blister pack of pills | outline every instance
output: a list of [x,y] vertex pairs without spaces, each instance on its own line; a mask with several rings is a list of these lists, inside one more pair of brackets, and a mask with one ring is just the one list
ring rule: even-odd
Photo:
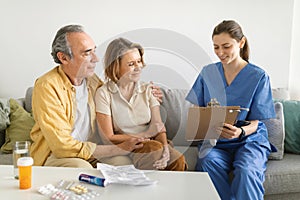
[[100,193],[96,192],[97,191],[92,190],[81,184],[76,183],[72,181],[68,181],[62,180],[55,186],[51,184],[48,184],[38,188],[38,192],[45,196],[49,197],[49,199],[54,200],[86,200],[95,198],[100,196]]

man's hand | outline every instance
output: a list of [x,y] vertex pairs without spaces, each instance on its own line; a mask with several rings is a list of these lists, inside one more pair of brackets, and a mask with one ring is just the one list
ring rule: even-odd
[[132,137],[132,138],[127,139],[123,142],[116,145],[115,144],[111,145],[97,145],[95,150],[93,153],[93,157],[94,157],[99,160],[102,158],[114,156],[125,155],[127,155],[133,151],[134,150],[143,147],[143,143],[144,141],[148,141],[148,139]]
[[127,152],[127,154],[128,154],[134,150],[140,148],[144,147],[143,146],[143,142],[148,140],[143,138],[138,138],[132,137],[134,138],[130,138],[119,144],[117,146],[123,150]]
[[159,102],[162,103],[163,101],[163,96],[162,91],[161,91],[159,86],[157,86],[153,85],[153,83],[151,80],[150,82],[152,90],[152,94],[156,97]]

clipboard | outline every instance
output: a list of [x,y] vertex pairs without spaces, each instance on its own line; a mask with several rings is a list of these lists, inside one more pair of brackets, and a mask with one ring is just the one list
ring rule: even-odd
[[186,128],[186,132],[185,137],[187,141],[198,141],[212,139],[219,139],[220,135],[215,131],[216,127],[222,126],[223,123],[227,123],[233,125],[235,122],[240,111],[240,106],[221,106],[201,107],[195,106],[189,108]]

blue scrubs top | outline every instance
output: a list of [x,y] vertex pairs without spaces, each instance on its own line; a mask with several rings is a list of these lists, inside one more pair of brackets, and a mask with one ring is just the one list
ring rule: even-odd
[[[242,111],[237,118],[240,120],[262,120],[276,117],[269,77],[264,70],[250,63],[247,64],[237,75],[230,85],[227,85],[225,77],[222,63],[218,62],[204,67],[197,78],[186,98],[190,103],[200,106],[207,106],[207,104],[212,98],[216,98],[221,106],[239,106],[243,108],[249,108],[249,111]],[[244,141],[247,142],[252,141],[256,141],[271,150],[266,127],[262,122],[259,122],[257,132],[245,137]],[[230,140],[226,139],[222,139],[217,142],[228,142],[237,141],[234,139]]]

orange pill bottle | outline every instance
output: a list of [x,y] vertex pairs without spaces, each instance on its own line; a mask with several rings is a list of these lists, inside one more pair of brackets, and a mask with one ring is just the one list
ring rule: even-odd
[[31,188],[32,176],[32,171],[33,159],[30,157],[22,157],[17,160],[17,164],[19,169],[19,188],[22,189],[27,189]]

